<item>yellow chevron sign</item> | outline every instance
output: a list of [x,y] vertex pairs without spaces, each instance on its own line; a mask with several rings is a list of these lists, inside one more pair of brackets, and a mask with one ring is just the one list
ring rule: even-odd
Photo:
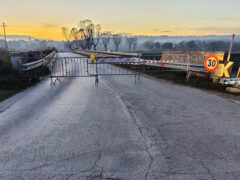
[[214,73],[214,76],[220,77],[224,77],[229,78],[232,71],[233,65],[234,62],[228,61],[225,62],[221,64],[220,63],[217,69]]

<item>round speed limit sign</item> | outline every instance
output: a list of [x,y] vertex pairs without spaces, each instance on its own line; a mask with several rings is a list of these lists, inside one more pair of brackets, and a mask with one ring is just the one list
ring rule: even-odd
[[212,55],[210,56],[209,56],[205,59],[204,64],[205,69],[210,72],[211,72],[215,71],[218,67],[219,65],[219,61],[217,57],[213,55]]

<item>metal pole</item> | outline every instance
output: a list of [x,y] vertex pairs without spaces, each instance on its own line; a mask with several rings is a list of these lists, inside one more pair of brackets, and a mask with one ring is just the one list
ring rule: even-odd
[[235,80],[234,87],[236,87],[238,78],[240,73],[240,66]]
[[235,34],[233,34],[232,39],[230,45],[229,51],[228,55],[227,62],[230,61],[231,54],[234,40],[235,36]]
[[98,65],[97,60],[96,58],[95,62],[96,66],[96,74],[95,85],[98,85],[99,82],[98,77],[98,68],[97,63]]
[[143,73],[145,73],[145,58],[143,58]]
[[189,74],[190,76],[189,71],[189,67],[190,59],[190,55],[188,55],[188,59],[186,73],[186,77],[188,83],[189,81],[189,76],[190,78]]
[[67,70],[67,62],[66,58],[64,58],[65,62],[65,67],[66,77],[68,73]]
[[141,54],[139,52],[138,59],[138,64],[139,62],[138,69],[138,80],[140,83],[141,85],[141,73],[140,70],[141,72],[140,65],[141,61],[140,63]]
[[86,71],[89,76],[88,66],[89,60],[88,58],[86,59],[87,65],[87,71]]
[[6,25],[3,21],[2,25],[4,34],[5,44],[5,48],[7,52],[8,50],[8,48],[6,35],[6,31],[5,27],[6,29]]

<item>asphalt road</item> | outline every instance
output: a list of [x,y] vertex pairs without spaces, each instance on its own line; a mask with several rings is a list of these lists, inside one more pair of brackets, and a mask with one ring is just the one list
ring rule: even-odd
[[[100,78],[100,84],[95,86],[95,78],[65,78],[54,86],[50,86],[50,80],[44,80],[35,86],[11,98],[0,104],[0,179],[6,180],[11,179],[27,179],[31,180],[54,179],[95,179],[105,179],[148,180],[152,179],[167,180],[192,180],[196,179],[207,180],[229,180],[240,179],[240,102],[197,89],[142,77],[142,84],[135,84],[133,76],[110,76]],[[72,54],[58,54],[62,57],[74,55]]]

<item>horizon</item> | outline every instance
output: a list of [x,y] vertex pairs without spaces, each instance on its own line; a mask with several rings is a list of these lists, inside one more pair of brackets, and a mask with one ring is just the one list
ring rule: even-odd
[[[165,38],[163,37],[170,38],[196,38],[213,37],[217,37],[221,38],[222,37],[231,37],[232,35],[233,34],[217,35],[213,34],[205,35],[184,35],[180,36],[170,35],[143,35],[139,34],[141,35],[135,35],[139,37],[144,37],[161,38],[159,37]],[[21,40],[28,41],[30,37],[31,40],[35,40],[56,41],[67,41],[64,39],[46,39],[42,38],[34,37],[27,35],[21,35],[16,34],[12,35],[7,35],[7,41],[16,41]],[[0,34],[0,40],[4,40],[4,35],[2,34]],[[235,35],[235,40],[239,39],[240,41],[240,35]],[[125,35],[127,35],[126,33]],[[221,40],[220,38],[219,40]],[[229,40],[230,42],[230,39]]]
[[[233,0],[214,0],[210,1],[204,0],[193,4],[191,0],[173,0],[169,1],[157,0],[150,0],[146,1],[140,0],[133,0],[129,1],[125,0],[119,1],[104,0],[100,1],[92,0],[83,0],[79,1],[75,0],[53,0],[50,2],[46,0],[37,0],[33,2],[30,0],[8,0],[1,3],[0,11],[1,21],[7,24],[7,35],[17,35],[15,34],[30,36],[43,39],[62,40],[64,39],[61,32],[61,27],[65,26],[69,28],[76,27],[78,22],[85,19],[90,19],[96,24],[102,24],[102,31],[110,31],[115,33],[119,33],[149,36],[159,36],[163,35],[174,36],[194,36],[217,35],[227,35],[238,34],[240,31],[240,27],[238,23],[240,19],[240,13],[237,8],[240,2]],[[224,12],[224,15],[219,14],[218,12]],[[0,33],[3,33],[1,28]]]

